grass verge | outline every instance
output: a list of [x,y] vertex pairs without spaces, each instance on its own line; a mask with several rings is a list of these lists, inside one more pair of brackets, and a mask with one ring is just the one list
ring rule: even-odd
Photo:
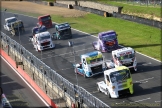
[[[80,17],[66,17],[55,15],[51,15],[54,22],[60,23],[67,22],[71,24],[72,28],[73,28],[89,33],[97,36],[98,33],[103,31],[114,30],[117,32],[118,36],[119,44],[125,46],[129,46],[133,48],[137,51],[142,53],[159,60],[161,61],[161,30],[157,28],[152,27],[145,25],[139,24],[134,22],[126,21],[126,20],[109,17],[107,18],[93,14],[87,14],[87,15]],[[19,13],[36,17],[40,15],[41,14],[25,13],[20,11],[12,10],[7,10],[11,12]]]

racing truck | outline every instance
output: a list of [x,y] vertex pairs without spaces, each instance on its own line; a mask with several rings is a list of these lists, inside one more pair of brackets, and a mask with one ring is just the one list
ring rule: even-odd
[[121,66],[125,66],[129,68],[131,69],[129,70],[137,71],[137,63],[135,54],[135,50],[133,48],[129,47],[125,47],[117,50],[112,51],[112,60],[108,60],[106,61],[106,65],[108,69]]
[[71,39],[72,38],[71,25],[70,27],[69,23],[63,23],[61,24],[56,24],[55,26],[56,32],[53,33],[53,38],[57,40],[62,39]]
[[114,30],[110,30],[108,31],[99,33],[98,36],[98,41],[94,41],[92,44],[93,48],[96,50],[98,50],[102,52],[108,52],[113,50],[118,49],[118,44],[117,35],[115,31]]
[[49,15],[42,15],[44,16],[39,16],[38,19],[38,23],[37,24],[39,25],[43,25],[47,28],[52,28],[52,23],[51,16]]
[[36,34],[47,31],[47,28],[43,25],[38,25],[32,29],[32,35],[35,36],[35,34]]
[[91,77],[98,74],[103,73],[103,72],[106,68],[105,69],[105,64],[103,60],[103,56],[101,52],[97,51],[95,51],[81,55],[81,63],[79,64],[75,64],[74,67],[74,71],[76,74],[80,74],[84,76],[85,78],[90,77]]
[[10,31],[11,27],[11,23],[15,22],[16,20],[17,22],[17,18],[13,17],[8,17],[10,18],[6,18],[5,21],[4,29],[8,31]]
[[100,92],[102,92],[110,98],[118,98],[123,95],[132,94],[134,93],[133,86],[132,78],[129,68],[125,66],[121,66],[107,70],[104,71],[104,80],[106,81],[103,81],[97,82],[97,90]]
[[23,23],[21,20],[17,20],[17,21],[11,23],[10,32],[12,35],[13,36],[21,34],[19,33],[24,33],[25,31]]
[[40,33],[36,34],[34,34],[36,35],[31,38],[30,37],[30,42],[31,40],[33,44],[35,49],[37,49],[35,50],[39,52],[46,49],[50,49],[55,47],[55,44],[53,44],[50,33],[47,31],[43,32]]

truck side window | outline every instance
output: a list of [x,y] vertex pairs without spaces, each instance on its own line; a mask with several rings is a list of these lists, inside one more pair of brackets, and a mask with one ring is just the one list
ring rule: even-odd
[[83,57],[83,62],[85,66],[86,64],[86,62],[84,58]]
[[110,82],[109,77],[110,76],[106,75],[106,79]]

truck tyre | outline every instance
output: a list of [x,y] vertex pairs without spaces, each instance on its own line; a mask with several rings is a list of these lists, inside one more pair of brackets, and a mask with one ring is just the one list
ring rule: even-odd
[[107,94],[109,98],[111,98],[110,91],[109,93],[108,89],[106,89]]
[[74,70],[75,74],[78,74],[76,69],[78,68],[75,68]]
[[87,78],[86,74],[84,72],[84,78]]
[[92,45],[94,49],[95,51],[96,49],[93,43],[92,44]]
[[98,92],[101,92],[99,86],[97,88]]

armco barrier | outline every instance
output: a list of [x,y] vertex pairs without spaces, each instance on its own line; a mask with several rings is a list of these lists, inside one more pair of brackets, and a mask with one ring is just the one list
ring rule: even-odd
[[8,56],[8,55],[4,50],[0,49],[1,56],[5,58],[5,60],[9,61],[9,62],[13,67],[13,68],[17,70],[17,73],[18,71],[20,75],[23,76],[28,83],[42,96],[40,97],[43,97],[46,102],[51,106],[54,108],[58,108],[57,107],[53,101],[40,89],[41,88],[37,86],[37,85],[28,75],[22,68],[16,68],[16,64],[15,61],[10,58],[10,56]]
[[[52,93],[56,93],[58,95],[66,101],[66,105],[69,107],[75,103],[76,105],[76,103],[81,106],[85,108],[88,107],[98,107],[96,108],[104,107],[109,108],[109,106],[97,98],[92,95],[92,94],[88,92],[83,88],[78,86],[71,83],[60,75],[55,71],[53,70],[43,62],[40,60],[27,50],[21,45],[2,32],[1,33],[0,41],[1,47],[1,56],[2,54],[5,58],[6,59],[11,62],[15,69],[17,69],[21,74],[23,76],[28,80],[28,82],[34,86],[36,86],[35,89],[37,89],[38,92],[40,92],[50,105],[54,105],[52,100],[54,100],[57,98],[54,98]],[[12,59],[10,58],[14,58],[14,60]],[[44,92],[40,91],[43,90]],[[22,67],[22,68],[19,67],[23,66]],[[50,96],[50,98],[47,97]],[[17,62],[17,66],[16,64]]]

